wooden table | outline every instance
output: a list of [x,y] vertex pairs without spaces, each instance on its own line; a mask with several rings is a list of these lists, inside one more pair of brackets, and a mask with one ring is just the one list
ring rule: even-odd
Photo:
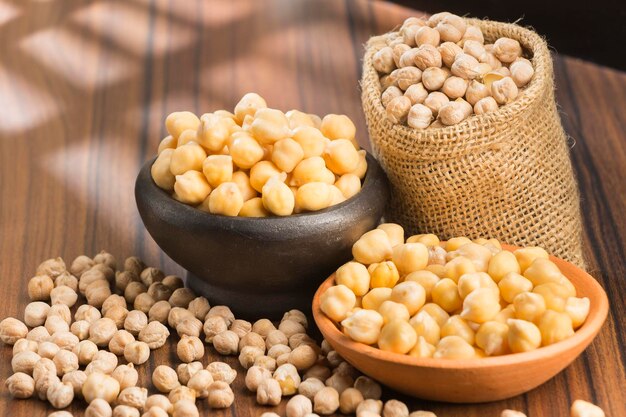
[[[346,113],[357,123],[359,140],[365,145],[367,138],[358,85],[363,44],[369,36],[387,31],[417,12],[380,2],[327,0],[225,1],[183,1],[147,0],[105,1],[4,0],[0,2],[0,275],[3,301],[0,305],[0,317],[20,315],[28,301],[25,283],[41,260],[58,255],[69,259],[105,248],[119,258],[135,254],[170,273],[184,273],[152,241],[139,219],[133,197],[133,182],[141,164],[155,153],[157,143],[165,134],[163,120],[170,111],[187,109],[200,113],[233,106],[244,92],[257,91],[273,106],[284,110],[294,108],[317,113]],[[407,399],[413,409],[432,409],[439,416],[497,416],[504,407],[521,410],[533,417],[565,416],[573,399],[581,398],[599,404],[610,417],[626,416],[626,314],[625,211],[626,205],[626,74],[565,56],[555,55],[557,94],[564,126],[571,137],[572,155],[580,187],[590,270],[605,288],[612,302],[608,321],[593,344],[570,367],[538,389],[506,401],[481,405],[448,405]],[[44,416],[52,410],[38,400],[12,401],[3,387],[0,398],[0,416]],[[216,415],[259,415],[264,409],[256,406],[252,395],[246,392],[240,375],[235,384],[236,404]],[[141,370],[142,381],[147,381],[148,368],[176,358],[170,349],[160,349]],[[0,379],[10,376],[10,347],[1,347]],[[75,415],[81,415],[82,403],[71,408]]]

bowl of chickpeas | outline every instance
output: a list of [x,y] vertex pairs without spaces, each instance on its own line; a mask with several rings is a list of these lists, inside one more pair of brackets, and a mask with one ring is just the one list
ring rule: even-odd
[[323,336],[339,354],[361,372],[401,392],[424,399],[461,403],[496,401],[524,393],[542,384],[565,368],[591,343],[607,317],[608,299],[600,284],[591,276],[572,264],[552,256],[540,247],[521,248],[502,244],[494,239],[453,238],[443,242],[433,234],[415,235],[405,240],[403,228],[395,224],[382,224],[376,229],[366,233],[353,246],[353,259],[340,267],[320,286],[313,299],[313,316]]
[[356,143],[356,128],[348,116],[332,114],[322,118],[293,110],[286,113],[268,108],[264,99],[255,94],[246,94],[231,112],[221,110],[197,116],[189,112],[175,112],[166,119],[167,137],[160,143],[157,157],[144,164],[136,180],[135,195],[140,215],[148,231],[164,252],[188,271],[188,286],[214,303],[229,305],[236,314],[246,318],[275,317],[292,308],[308,308],[315,289],[334,270],[349,258],[352,245],[362,234],[376,226],[382,216],[389,194],[387,178],[376,160]]

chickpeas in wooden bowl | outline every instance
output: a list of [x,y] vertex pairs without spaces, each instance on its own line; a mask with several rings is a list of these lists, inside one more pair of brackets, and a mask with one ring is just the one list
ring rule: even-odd
[[313,314],[320,331],[337,352],[360,371],[403,393],[426,399],[450,402],[484,402],[504,399],[529,391],[551,378],[567,366],[589,345],[600,329],[608,314],[608,302],[605,292],[594,278],[568,262],[548,255],[543,249],[536,247],[520,248],[501,244],[496,240],[456,238],[441,243],[435,235],[415,235],[405,241],[402,227],[392,224],[384,224],[362,236],[353,247],[354,260],[343,265],[320,286],[313,300]]
[[158,156],[144,165],[136,180],[135,195],[140,215],[148,231],[162,249],[174,260],[189,271],[188,284],[197,293],[205,295],[212,303],[229,305],[236,314],[246,318],[275,317],[292,308],[307,309],[314,291],[325,277],[349,258],[352,245],[362,234],[376,226],[382,215],[389,195],[387,179],[376,160],[356,145],[354,125],[346,115],[329,115],[323,118],[296,111],[286,112],[267,108],[264,100],[256,94],[248,94],[235,106],[234,113],[221,110],[198,117],[188,112],[172,113],[165,122],[169,135],[160,143]]

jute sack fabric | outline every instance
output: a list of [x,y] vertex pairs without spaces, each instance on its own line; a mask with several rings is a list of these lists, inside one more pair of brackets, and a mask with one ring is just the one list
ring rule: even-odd
[[546,42],[534,32],[514,24],[468,19],[467,23],[478,25],[482,30],[487,43],[504,36],[518,40],[531,58],[535,71],[533,79],[513,102],[492,113],[471,116],[456,126],[437,128],[417,129],[391,123],[381,102],[381,86],[378,75],[372,64],[373,54],[386,45],[385,39],[395,33],[370,38],[366,46],[361,84],[363,106],[373,151],[389,178],[392,188],[392,196],[385,219],[403,225],[408,233],[434,233],[445,239],[455,236],[494,237],[512,245],[541,246],[553,254],[584,268],[579,195],[570,160],[566,137],[558,115],[554,95],[552,62]]

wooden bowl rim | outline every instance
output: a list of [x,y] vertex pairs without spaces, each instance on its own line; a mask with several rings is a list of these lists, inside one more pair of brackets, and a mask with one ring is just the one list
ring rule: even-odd
[[[480,358],[465,359],[418,358],[407,355],[383,351],[377,348],[358,342],[354,341],[342,333],[332,321],[320,310],[320,296],[326,289],[334,284],[334,273],[321,284],[314,296],[312,306],[313,318],[324,337],[356,353],[364,354],[373,359],[402,365],[418,367],[461,370],[517,365],[559,356],[581,344],[589,344],[600,329],[607,317],[609,308],[607,295],[597,280],[583,270],[568,262],[550,255],[549,259],[560,267],[565,266],[569,269],[573,269],[576,275],[591,283],[591,291],[583,296],[590,298],[590,312],[585,322],[571,337],[551,345],[539,348],[532,351]],[[511,252],[519,248],[515,246],[503,244],[503,249]]]

